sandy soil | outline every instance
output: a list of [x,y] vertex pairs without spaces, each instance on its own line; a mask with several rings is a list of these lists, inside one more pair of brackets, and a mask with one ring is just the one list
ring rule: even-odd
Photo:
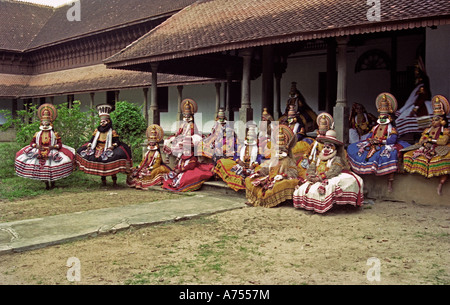
[[[361,208],[337,207],[322,216],[303,210],[297,210],[288,204],[272,209],[246,207],[201,218],[129,230],[29,252],[10,254],[0,256],[0,284],[93,284],[97,285],[114,284],[235,284],[239,285],[356,284],[450,284],[450,207],[423,206],[400,202],[377,201]],[[80,263],[79,273],[72,273],[74,266],[66,266],[68,258],[76,257]],[[64,194],[63,201],[79,202],[82,194]],[[80,275],[80,281],[69,282],[70,275]],[[136,193],[135,190],[123,190],[125,197],[127,192]],[[379,266],[379,278],[374,270]],[[31,212],[27,212],[25,216],[30,217]]]

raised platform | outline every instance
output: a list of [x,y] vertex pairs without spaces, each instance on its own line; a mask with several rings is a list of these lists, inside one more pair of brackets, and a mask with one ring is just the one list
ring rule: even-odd
[[[362,176],[364,183],[364,191],[365,199],[371,199],[391,201],[398,201],[428,205],[450,206],[450,181],[444,185],[441,196],[438,195],[436,190],[439,183],[439,178],[434,178],[428,179],[420,175],[404,174],[397,174],[393,183],[393,192],[388,192],[387,184],[388,186],[387,176],[378,176],[370,175]],[[245,198],[245,189],[237,192],[231,189],[222,181],[206,181],[200,190],[205,190],[219,193],[226,196],[236,196]]]

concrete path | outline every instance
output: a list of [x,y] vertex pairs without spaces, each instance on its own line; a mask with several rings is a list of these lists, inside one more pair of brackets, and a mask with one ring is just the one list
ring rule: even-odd
[[118,231],[134,227],[144,226],[171,221],[178,221],[245,207],[245,197],[225,191],[221,192],[214,191],[215,186],[204,186],[201,192],[193,192],[191,196],[186,196],[181,199],[162,200],[158,202],[144,203],[113,208],[108,208],[40,218],[4,223],[0,223],[0,255],[6,253],[26,251],[80,239]]

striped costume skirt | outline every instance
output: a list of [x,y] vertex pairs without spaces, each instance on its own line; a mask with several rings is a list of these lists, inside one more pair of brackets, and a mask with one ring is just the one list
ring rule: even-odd
[[131,151],[127,145],[123,143],[115,148],[107,154],[103,154],[97,158],[94,154],[88,154],[84,153],[87,147],[87,143],[81,147],[77,150],[76,159],[77,164],[80,170],[88,174],[96,175],[101,176],[111,176],[117,174],[121,172],[127,173],[131,170],[132,166]]
[[295,187],[298,183],[298,179],[285,179],[276,181],[272,187],[268,189],[264,189],[264,187],[260,185],[255,186],[252,182],[257,178],[251,178],[249,177],[245,179],[246,191],[246,197],[249,204],[256,207],[265,207],[269,208],[274,207],[288,200],[292,200]]
[[68,146],[63,145],[61,149],[57,150],[51,150],[47,159],[38,158],[39,150],[30,146],[27,146],[23,148],[16,154],[15,165],[16,174],[21,177],[37,180],[46,181],[55,181],[69,176],[74,171],[74,162],[75,150]]
[[177,174],[173,172],[166,174],[163,183],[162,188],[175,192],[188,192],[197,190],[208,180],[213,176],[212,169],[214,164],[199,164],[196,168]]
[[170,172],[171,170],[167,165],[163,164],[151,170],[146,170],[136,174],[132,173],[128,176],[126,182],[129,187],[133,187],[139,189],[145,189],[157,185],[162,185],[164,180],[164,176]]
[[441,176],[443,175],[450,174],[450,152],[442,156],[436,156],[429,159],[423,155],[418,156],[414,159],[413,156],[415,151],[410,151],[405,153],[403,158],[404,162],[404,171],[411,173],[416,173],[424,176],[428,178]]
[[314,183],[306,182],[295,190],[293,196],[293,204],[295,208],[301,208],[319,213],[324,213],[331,209],[335,205],[352,205],[356,207],[361,206],[364,200],[363,191],[363,182],[362,178],[355,174],[350,172],[342,172],[341,174],[333,178],[326,180],[324,184],[320,182]]

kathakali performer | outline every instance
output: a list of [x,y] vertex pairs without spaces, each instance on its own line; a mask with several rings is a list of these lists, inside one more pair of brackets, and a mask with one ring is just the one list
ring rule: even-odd
[[262,157],[259,153],[258,146],[256,126],[250,126],[247,132],[247,136],[240,148],[237,149],[233,158],[223,158],[219,160],[214,168],[214,173],[222,179],[232,189],[236,191],[245,190],[245,178],[259,170]]
[[344,144],[336,138],[336,132],[330,128],[325,135],[319,135],[316,140],[323,145],[316,161],[312,162],[307,171],[305,182],[297,187],[293,195],[293,204],[295,208],[301,208],[319,213],[324,213],[331,209],[334,205],[344,205],[348,204],[357,207],[362,205],[364,199],[363,194],[363,182],[362,178],[346,169]]
[[164,133],[163,129],[157,124],[152,124],[147,129],[146,133],[148,142],[147,151],[138,167],[134,168],[127,178],[127,185],[130,187],[134,187],[138,189],[146,189],[155,185],[161,185],[164,180],[164,175],[170,172],[171,169],[165,164],[163,163],[159,147],[159,143],[163,140]]
[[394,179],[394,175],[399,169],[400,155],[399,151],[411,144],[399,140],[397,130],[391,123],[392,119],[391,114],[395,112],[397,108],[397,102],[394,96],[389,93],[381,93],[376,99],[376,106],[380,114],[377,123],[373,128],[366,140],[350,144],[347,150],[349,162],[353,171],[359,175],[368,174],[374,174],[378,176],[384,175],[388,175],[388,191],[392,191],[392,184]]
[[195,155],[194,152],[194,145],[191,136],[184,136],[182,146],[178,153],[174,169],[164,176],[164,181],[162,187],[165,189],[176,192],[185,192],[194,191],[200,189],[204,182],[210,179],[213,175],[212,171],[213,167],[213,163],[201,163]]
[[38,109],[38,116],[41,122],[39,129],[41,130],[36,132],[31,141],[30,145],[23,148],[16,154],[15,165],[16,174],[21,177],[44,181],[47,189],[54,187],[55,181],[67,177],[73,172],[75,151],[73,148],[62,144],[61,137],[53,128],[53,123],[57,117],[57,111],[53,104],[43,104]]
[[298,170],[295,162],[292,156],[292,147],[295,146],[296,140],[294,133],[288,126],[280,124],[278,130],[276,130],[278,136],[276,145],[271,148],[274,149],[279,148],[271,154],[271,159],[262,164],[260,170],[245,179],[247,204],[256,207],[274,207],[288,200],[292,200],[294,190],[298,182]]
[[121,172],[128,174],[132,166],[132,162],[131,151],[128,145],[120,141],[119,135],[113,128],[112,122],[110,116],[112,110],[112,106],[108,104],[97,105],[97,108],[100,120],[100,124],[94,132],[89,142],[86,143],[77,150],[76,159],[79,169],[85,173],[100,176],[103,185],[106,185],[106,177],[111,175],[114,187],[117,185],[117,174]]
[[436,95],[433,99],[433,117],[431,125],[424,130],[420,138],[419,142],[404,149],[401,151],[409,151],[404,154],[404,168],[406,172],[413,173],[417,173],[426,177],[426,178],[439,177],[439,184],[437,190],[438,195],[442,195],[442,189],[443,185],[447,180],[450,173],[450,134],[448,126],[448,121],[446,117],[450,111],[450,106],[448,101],[443,95]]

